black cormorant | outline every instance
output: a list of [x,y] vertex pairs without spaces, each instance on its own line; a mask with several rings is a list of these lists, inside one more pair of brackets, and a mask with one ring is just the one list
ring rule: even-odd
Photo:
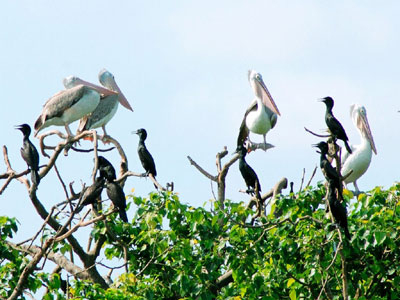
[[256,195],[258,200],[262,202],[261,197],[259,192],[261,192],[261,186],[257,175],[253,169],[249,166],[245,160],[245,157],[247,153],[247,149],[242,145],[238,145],[236,152],[240,153],[239,154],[239,169],[241,173],[243,178],[245,181],[247,186],[247,190],[246,191],[248,194],[255,195],[256,190],[256,186],[258,186],[258,194]]
[[342,139],[344,143],[346,148],[349,153],[353,153],[348,143],[348,138],[344,129],[340,122],[335,118],[332,112],[332,109],[334,105],[334,102],[332,98],[328,96],[322,99],[321,102],[324,102],[326,106],[325,121],[328,128],[332,135],[338,139]]
[[350,241],[351,237],[348,227],[347,212],[347,211],[344,205],[337,199],[334,185],[332,185],[332,181],[328,181],[328,198],[330,209],[335,221],[340,227],[344,229],[346,238]]
[[127,208],[125,195],[122,188],[117,182],[111,181],[107,181],[106,183],[107,195],[114,205],[114,207],[117,207],[119,211],[119,215],[121,219],[125,222],[128,222],[128,220],[126,212],[126,206]]
[[152,156],[148,150],[147,149],[145,143],[146,137],[147,139],[147,134],[146,130],[142,128],[132,133],[136,133],[139,137],[139,142],[137,151],[142,165],[146,172],[146,175],[152,174],[154,178],[157,174],[154,160]]
[[79,213],[82,209],[85,206],[91,204],[95,204],[97,199],[99,198],[104,187],[105,182],[104,178],[100,176],[96,178],[94,183],[90,186],[86,188],[82,191],[83,193],[81,200],[78,207],[75,212],[75,213]]
[[28,166],[31,172],[31,179],[34,184],[38,185],[40,181],[39,170],[39,155],[37,150],[31,142],[29,138],[31,132],[31,128],[28,124],[16,125],[16,129],[20,130],[23,134],[23,145],[20,150],[22,158],[24,159]]
[[102,177],[111,182],[115,180],[116,178],[116,173],[114,168],[110,162],[105,158],[102,156],[98,156],[98,168],[100,173],[100,177]]
[[329,150],[328,145],[326,142],[320,142],[320,143],[313,145],[316,147],[320,149],[320,166],[321,170],[325,177],[328,182],[331,182],[332,186],[336,188],[338,191],[341,200],[342,199],[343,199],[342,195],[341,184],[341,179],[337,172],[337,171],[331,164],[327,158],[328,150]]

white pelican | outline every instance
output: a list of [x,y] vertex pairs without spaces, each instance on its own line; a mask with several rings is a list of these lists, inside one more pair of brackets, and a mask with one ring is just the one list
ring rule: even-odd
[[41,130],[52,125],[61,126],[65,126],[68,136],[72,136],[69,126],[69,124],[79,119],[92,112],[96,108],[99,103],[101,94],[106,95],[117,94],[112,91],[96,85],[84,81],[78,78],[72,78],[75,82],[73,88],[61,91],[54,95],[44,104],[42,112],[34,124],[35,132],[34,137]]
[[248,80],[255,94],[255,98],[246,111],[242,122],[240,128],[237,145],[243,145],[246,140],[249,136],[249,131],[258,134],[263,135],[265,146],[266,144],[266,135],[269,130],[274,127],[277,121],[277,117],[280,113],[272,97],[263,81],[261,74],[251,69],[248,73]]
[[[102,127],[104,133],[103,140],[107,135],[105,125],[112,119],[116,112],[118,108],[118,102],[129,110],[133,111],[133,110],[126,98],[119,88],[115,81],[114,77],[110,72],[103,68],[99,73],[98,77],[101,84],[106,88],[117,93],[102,98],[96,108],[91,114],[86,116],[80,120],[80,123],[78,128],[78,132],[91,129]],[[64,82],[64,86],[67,88],[71,88],[78,84],[77,77],[68,77]]]
[[341,172],[344,177],[351,171],[353,172],[344,181],[347,184],[352,182],[357,192],[360,192],[356,182],[367,170],[371,162],[372,152],[377,153],[373,138],[368,121],[365,107],[358,104],[354,104],[350,106],[350,114],[353,122],[360,134],[361,138],[361,144],[351,146],[352,150],[352,154],[349,154],[346,150],[342,156],[342,168]]

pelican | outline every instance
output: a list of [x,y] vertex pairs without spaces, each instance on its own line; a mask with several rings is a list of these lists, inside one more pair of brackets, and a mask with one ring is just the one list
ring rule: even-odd
[[35,130],[34,136],[37,136],[38,132],[47,127],[52,125],[59,126],[65,126],[69,138],[72,135],[69,124],[77,120],[94,111],[100,101],[101,94],[106,96],[116,94],[115,92],[99,86],[87,82],[75,77],[64,79],[64,86],[66,80],[70,80],[74,84],[72,88],[65,90],[59,92],[53,96],[44,104],[42,112],[36,121],[34,126]]
[[373,138],[369,125],[367,117],[367,113],[365,107],[358,104],[354,104],[350,106],[350,114],[353,122],[360,134],[361,138],[361,144],[357,145],[351,145],[352,153],[345,151],[342,157],[342,175],[346,176],[351,170],[352,172],[345,180],[346,185],[347,184],[352,182],[357,192],[360,192],[356,182],[367,170],[370,164],[373,152],[377,155],[377,152]]
[[263,135],[265,146],[266,144],[266,135],[270,129],[274,127],[277,121],[277,117],[280,113],[260,74],[253,70],[248,71],[248,80],[255,94],[255,98],[246,111],[240,127],[237,146],[243,145],[246,140],[249,136],[249,131],[258,134]]
[[[116,112],[118,108],[118,103],[119,103],[129,110],[134,111],[126,98],[119,88],[115,81],[114,77],[110,72],[103,68],[99,73],[98,77],[101,85],[110,90],[115,92],[117,94],[113,94],[101,99],[97,107],[91,114],[86,116],[80,120],[80,123],[78,128],[78,132],[81,132],[85,130],[93,129],[101,127],[103,130],[103,140],[107,135],[105,125],[112,119]],[[76,84],[76,80],[72,81],[67,80],[64,84],[66,88],[71,88]]]

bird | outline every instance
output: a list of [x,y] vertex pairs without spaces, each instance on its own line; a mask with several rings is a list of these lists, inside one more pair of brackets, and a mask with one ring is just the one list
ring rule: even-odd
[[329,148],[327,143],[323,141],[319,143],[312,146],[319,148],[320,150],[320,167],[322,172],[328,183],[330,182],[332,187],[336,188],[339,194],[340,199],[343,199],[342,195],[341,184],[341,179],[336,169],[332,166],[327,157],[328,152]]
[[256,198],[261,202],[261,198],[260,194],[261,190],[261,186],[258,177],[256,173],[248,163],[246,162],[245,157],[247,153],[247,149],[242,145],[239,145],[236,151],[239,155],[239,169],[242,176],[246,184],[247,188],[246,193],[253,195],[256,195]]
[[326,97],[321,99],[320,101],[325,103],[326,107],[325,119],[326,125],[327,125],[330,132],[334,137],[343,141],[348,152],[352,154],[352,151],[348,143],[348,138],[344,129],[340,122],[334,117],[332,110],[334,103],[333,98],[328,96]]
[[350,113],[352,120],[358,131],[361,137],[361,143],[358,145],[351,145],[352,153],[345,151],[342,156],[342,174],[345,176],[352,171],[350,175],[343,181],[347,184],[352,182],[357,192],[360,192],[356,182],[367,170],[370,164],[372,156],[372,152],[377,154],[377,152],[367,117],[367,113],[364,106],[357,104],[353,104],[350,108]]
[[[65,127],[68,137],[73,136],[68,124],[78,120],[94,111],[100,101],[101,95],[108,96],[116,93],[107,89],[82,80],[76,77],[69,77],[64,80],[64,85],[73,84],[74,86],[68,89],[60,91],[54,95],[44,104],[42,112],[34,124],[35,131],[34,136],[36,136],[42,130],[52,125]],[[66,81],[70,81],[74,83],[66,83]]]
[[84,206],[91,204],[95,204],[97,199],[99,198],[101,194],[104,187],[105,182],[105,178],[101,176],[100,176],[96,178],[94,183],[90,186],[85,188],[82,192],[83,193],[80,201],[75,211],[76,214],[80,212]]
[[350,241],[351,237],[348,227],[347,212],[347,211],[344,205],[338,200],[336,196],[335,188],[331,183],[333,182],[328,182],[328,203],[329,201],[330,210],[335,221],[340,227],[344,229],[346,238]]
[[117,182],[113,181],[108,181],[107,179],[106,184],[107,195],[112,202],[114,206],[118,208],[120,218],[125,222],[128,222],[128,220],[126,212],[126,206],[127,208],[125,195],[122,188]]
[[141,128],[136,131],[131,132],[137,134],[139,137],[139,141],[137,150],[139,158],[144,169],[145,169],[147,177],[150,173],[153,177],[157,177],[157,173],[155,164],[154,160],[152,156],[148,150],[145,144],[145,141],[147,137],[147,132],[145,129]]
[[[78,133],[83,131],[97,128],[101,127],[104,133],[102,139],[104,139],[107,135],[105,126],[114,116],[118,108],[118,103],[119,103],[129,110],[134,111],[126,98],[118,86],[114,78],[114,75],[105,69],[102,69],[99,73],[98,77],[100,82],[102,86],[116,93],[101,98],[99,103],[93,112],[89,115],[84,116],[80,121],[78,128]],[[64,81],[64,84],[67,89],[74,87],[81,82],[78,77],[74,76],[70,76],[70,78],[67,77]],[[91,137],[87,139],[92,139]]]
[[24,160],[27,164],[31,172],[31,179],[34,184],[38,185],[40,181],[39,168],[39,155],[37,150],[30,140],[29,137],[31,133],[31,127],[27,124],[21,124],[14,127],[19,130],[23,133],[23,145],[20,150],[21,155]]
[[237,146],[244,144],[248,138],[250,143],[249,134],[251,132],[258,134],[263,135],[264,143],[266,146],[266,135],[270,129],[274,128],[277,121],[277,117],[280,113],[260,74],[253,70],[249,70],[248,73],[248,79],[255,95],[255,99],[250,104],[246,111],[239,130],[239,134],[237,142]]
[[98,156],[98,167],[100,175],[99,176],[106,179],[108,181],[114,181],[116,178],[116,173],[115,169],[112,165],[107,159],[102,156]]

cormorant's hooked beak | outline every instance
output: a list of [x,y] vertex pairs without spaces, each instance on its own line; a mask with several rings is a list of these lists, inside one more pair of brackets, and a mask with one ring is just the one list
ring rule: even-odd
[[[319,149],[319,144],[312,144],[312,146],[318,148]],[[320,154],[321,154],[320,150],[317,150],[315,151]]]
[[131,134],[138,134],[138,133],[137,129],[136,131],[131,131]]

